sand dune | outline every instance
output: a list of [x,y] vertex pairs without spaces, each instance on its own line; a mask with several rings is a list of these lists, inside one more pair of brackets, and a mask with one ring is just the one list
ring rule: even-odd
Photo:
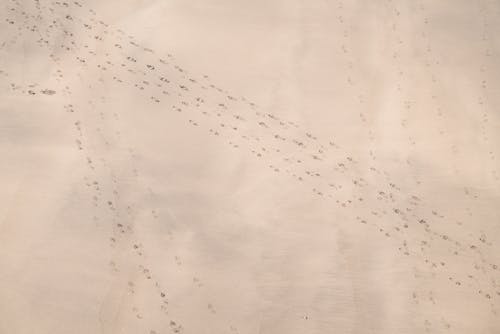
[[0,203],[0,333],[500,333],[500,209],[500,167],[497,157],[500,140],[498,37],[500,5],[492,1],[330,1],[130,1],[86,1],[4,0],[0,14],[0,151],[2,155]]

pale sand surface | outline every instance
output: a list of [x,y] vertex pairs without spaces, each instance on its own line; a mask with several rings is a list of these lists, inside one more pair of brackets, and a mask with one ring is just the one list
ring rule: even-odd
[[2,0],[0,12],[0,334],[133,333],[157,334],[170,333],[288,334],[301,333],[500,333],[500,37],[500,3],[496,1],[444,1],[168,0],[59,1]]

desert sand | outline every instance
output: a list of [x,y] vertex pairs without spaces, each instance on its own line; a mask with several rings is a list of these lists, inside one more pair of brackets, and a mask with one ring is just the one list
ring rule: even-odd
[[217,334],[394,333],[500,333],[500,42],[500,5],[499,1],[403,0],[346,1],[264,0],[125,0],[89,1],[2,0],[0,12],[0,334],[175,333]]

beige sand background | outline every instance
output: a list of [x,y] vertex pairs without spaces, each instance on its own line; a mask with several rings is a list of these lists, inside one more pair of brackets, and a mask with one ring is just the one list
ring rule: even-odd
[[500,165],[498,161],[500,138],[500,61],[500,3],[496,1],[415,1],[195,0],[91,1],[1,0],[0,15],[0,333],[144,333],[148,334],[179,333],[500,333]]

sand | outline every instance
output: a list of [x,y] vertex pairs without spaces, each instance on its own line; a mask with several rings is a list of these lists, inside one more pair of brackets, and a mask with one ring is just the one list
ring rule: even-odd
[[0,334],[110,333],[226,333],[231,334],[358,333],[500,333],[500,144],[500,69],[499,56],[500,3],[493,1],[439,1],[169,0],[50,1],[3,0],[0,11],[0,237]]

